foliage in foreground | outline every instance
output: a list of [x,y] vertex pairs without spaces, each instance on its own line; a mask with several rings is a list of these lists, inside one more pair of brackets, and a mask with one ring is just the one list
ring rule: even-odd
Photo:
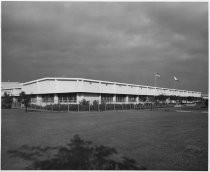
[[137,166],[135,160],[125,157],[121,157],[117,156],[117,151],[113,148],[101,145],[99,146],[94,146],[91,141],[85,141],[81,139],[78,135],[74,135],[70,142],[67,146],[63,147],[64,146],[58,147],[30,147],[26,145],[21,146],[18,150],[11,150],[7,152],[14,157],[19,157],[26,160],[32,160],[32,165],[27,169],[51,170],[145,170],[146,168]]
[[5,92],[2,98],[2,108],[5,109],[10,109],[12,105],[13,100],[12,96],[11,96]]
[[29,105],[30,101],[30,95],[26,95],[26,93],[22,91],[19,96],[18,101],[23,104],[24,104],[25,108],[26,113],[27,111],[27,109]]

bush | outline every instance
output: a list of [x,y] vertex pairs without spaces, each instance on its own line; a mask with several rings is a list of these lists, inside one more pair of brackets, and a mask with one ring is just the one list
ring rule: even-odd
[[89,105],[90,102],[85,100],[84,98],[79,104],[82,105]]
[[72,111],[78,111],[78,105],[76,104],[69,104],[69,110]]
[[93,111],[98,111],[99,109],[99,101],[95,100],[93,101],[93,105],[91,105],[90,110]]
[[12,106],[13,99],[12,96],[11,96],[5,92],[3,97],[2,98],[2,108],[5,109],[10,109]]
[[[66,146],[51,147],[49,146],[46,147],[34,146],[31,147],[27,145],[23,145],[16,150],[10,150],[7,152],[11,155],[9,156],[18,157],[28,161],[32,161],[30,166],[26,169],[35,170],[146,170],[146,168],[142,166],[137,166],[136,160],[123,156],[119,156],[117,150],[114,148],[102,145],[93,145],[91,141],[82,140],[79,135],[75,135]],[[114,157],[118,157],[116,161]]]
[[89,111],[90,105],[89,104],[83,105],[80,104],[79,107],[79,111]]

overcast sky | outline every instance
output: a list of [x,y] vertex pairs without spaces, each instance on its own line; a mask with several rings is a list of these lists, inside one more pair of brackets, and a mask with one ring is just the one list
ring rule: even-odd
[[2,2],[2,81],[15,81],[24,82],[44,77],[80,77],[94,79],[132,83],[146,85],[154,85],[154,73],[157,72],[162,76],[157,80],[157,86],[172,88],[174,75],[181,81],[177,83],[177,88],[190,90],[201,91],[207,94],[208,88],[208,4],[204,2],[186,3],[182,2],[176,3],[169,2],[161,3],[131,2],[133,3],[107,2],[42,2]]

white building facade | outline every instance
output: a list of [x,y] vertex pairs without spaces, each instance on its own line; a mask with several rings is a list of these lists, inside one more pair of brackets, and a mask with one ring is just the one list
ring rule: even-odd
[[113,103],[132,103],[136,104],[140,102],[142,96],[156,96],[160,95],[171,96],[188,97],[192,97],[201,98],[201,92],[173,89],[140,85],[123,83],[106,81],[80,78],[53,78],[49,77],[35,80],[28,82],[23,83],[19,83],[15,85],[6,86],[2,84],[2,96],[6,92],[10,95],[15,96],[19,96],[20,92],[24,91],[26,94],[31,96],[31,102],[35,104],[39,104],[43,105],[51,103],[53,104],[62,103],[79,103],[84,99],[92,104],[95,100],[100,103],[104,102]]
[[[141,96],[155,96],[162,95],[169,96],[192,97],[201,98],[201,92],[173,89],[156,87],[141,85],[122,83],[106,81],[80,78],[55,78],[49,77],[45,78],[39,79],[24,83],[21,86],[12,88],[10,89],[11,95],[18,96],[20,92],[24,91],[27,95],[31,95],[32,99],[32,103],[39,104],[51,103],[55,104],[60,103],[79,103],[84,99],[92,104],[95,99],[100,103],[104,102],[113,103],[139,103],[141,100]],[[2,92],[6,91],[9,88],[2,88]]]

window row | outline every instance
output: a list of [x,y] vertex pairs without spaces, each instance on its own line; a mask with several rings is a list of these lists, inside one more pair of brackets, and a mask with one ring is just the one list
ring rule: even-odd
[[[146,96],[141,96],[129,95],[127,101],[126,98],[128,96],[121,94],[122,95],[118,95],[120,94],[116,95],[116,102],[127,102],[125,101],[132,102],[136,102],[138,98],[139,101],[146,101],[144,100],[148,97]],[[70,102],[74,102],[74,104],[77,100],[77,98],[76,93],[71,93],[67,94],[63,93],[64,94],[57,94],[58,98],[58,102],[61,103]],[[43,94],[45,95],[40,95],[42,103],[53,103],[54,101],[54,94]],[[114,95],[112,94],[101,94],[101,102],[113,102],[114,100]],[[31,102],[33,103],[37,102],[37,98],[35,94],[32,98],[31,96]]]
[[113,95],[111,94],[101,94],[101,102],[113,102]]
[[61,103],[70,102],[76,102],[76,93],[73,93],[69,94],[58,94],[58,102],[63,102]]

